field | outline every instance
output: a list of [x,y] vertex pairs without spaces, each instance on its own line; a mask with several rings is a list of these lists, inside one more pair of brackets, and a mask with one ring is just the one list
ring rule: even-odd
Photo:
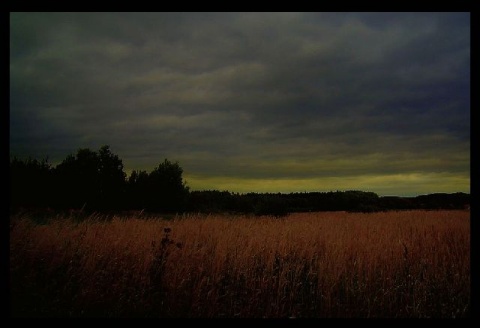
[[353,317],[470,317],[470,211],[400,211],[363,214],[340,212],[294,213],[283,219],[227,215],[187,215],[166,219],[138,216],[106,218],[96,214],[79,221],[75,214],[70,217],[52,215],[46,222],[38,223],[28,213],[10,217],[10,287],[12,316],[19,317],[249,317],[260,318]]

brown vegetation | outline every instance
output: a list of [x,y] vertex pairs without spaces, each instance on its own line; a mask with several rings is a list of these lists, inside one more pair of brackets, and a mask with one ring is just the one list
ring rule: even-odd
[[25,213],[10,218],[10,286],[12,316],[65,316],[218,317],[469,317],[470,305],[470,211],[404,211],[363,214],[359,213],[329,212],[292,214],[282,220],[266,217],[207,215],[176,216],[172,221],[155,218],[116,217],[107,220],[96,214],[81,220],[58,216],[50,218],[46,224],[37,224]]

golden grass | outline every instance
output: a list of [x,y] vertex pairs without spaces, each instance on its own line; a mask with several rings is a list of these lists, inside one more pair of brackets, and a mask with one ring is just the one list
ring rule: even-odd
[[52,218],[47,224],[37,225],[24,214],[11,218],[10,239],[10,260],[12,311],[13,316],[120,316],[177,317],[465,317],[470,313],[470,213],[466,211],[403,211],[367,214],[338,212],[298,213],[281,220],[268,217],[205,215],[178,216],[171,220],[116,217],[108,221],[94,215],[80,222],[67,218]]

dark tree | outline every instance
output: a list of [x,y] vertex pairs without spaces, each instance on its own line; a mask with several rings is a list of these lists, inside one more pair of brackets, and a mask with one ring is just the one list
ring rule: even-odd
[[124,168],[122,160],[116,155],[112,153],[108,145],[101,147],[98,154],[99,166],[99,203],[105,208],[111,209],[121,207],[120,204],[123,204],[126,185],[126,180],[125,182],[126,175],[122,168]]
[[151,211],[172,212],[178,212],[186,210],[189,190],[182,178],[183,170],[177,162],[173,163],[165,159],[163,163],[159,164],[149,175],[146,171],[132,171],[128,181],[128,189],[130,204],[131,208],[144,209]]
[[165,159],[163,163],[159,164],[149,175],[149,182],[152,193],[150,196],[153,197],[153,210],[162,210],[170,212],[182,211],[185,210],[189,190],[182,178],[183,170],[177,162],[173,163]]
[[48,161],[48,159],[38,160],[30,158],[24,161],[16,158],[13,158],[10,162],[10,181],[11,203],[10,201],[11,210],[21,207],[44,207],[51,206],[53,201],[52,193],[54,189],[52,182],[52,169]]
[[108,145],[101,147],[98,153],[86,148],[78,150],[76,156],[70,155],[60,164],[56,167],[55,172],[56,184],[58,189],[57,198],[59,207],[74,208],[85,208],[95,210],[114,209],[118,209],[122,208],[126,184],[122,160],[116,155],[112,153]]
[[129,178],[127,183],[128,203],[131,209],[144,209],[148,207],[149,195],[149,174],[145,171],[139,171],[133,170]]
[[97,153],[87,148],[77,150],[76,156],[70,155],[60,164],[55,169],[58,191],[57,198],[61,207],[72,208],[85,208],[88,204],[88,208],[94,208],[99,204],[100,192],[100,183],[99,160]]

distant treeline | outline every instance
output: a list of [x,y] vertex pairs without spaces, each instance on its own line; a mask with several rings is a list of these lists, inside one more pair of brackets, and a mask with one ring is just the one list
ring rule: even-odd
[[464,209],[469,207],[471,195],[463,193],[455,193],[451,194],[439,193],[413,197],[379,196],[374,192],[352,191],[310,192],[282,194],[278,193],[257,193],[239,194],[226,191],[191,191],[189,199],[190,210],[201,212],[246,212],[258,214],[269,214],[279,216],[292,212],[335,211],[370,212],[392,210],[417,209]]
[[10,209],[14,211],[20,208],[82,209],[86,211],[106,211],[143,210],[153,212],[221,212],[265,214],[279,216],[292,212],[325,211],[358,211],[365,212],[408,209],[462,209],[470,206],[470,195],[463,193],[422,195],[414,197],[379,196],[373,192],[353,191],[311,192],[282,194],[278,193],[252,193],[242,194],[216,190],[200,191],[190,191],[182,177],[183,170],[177,162],[173,163],[166,159],[150,172],[134,170],[127,179],[122,160],[110,150],[109,146],[103,146],[97,151],[86,149],[79,149],[76,155],[70,155],[58,165],[54,167],[45,160],[30,159],[22,160],[16,158],[10,159],[11,196]]

